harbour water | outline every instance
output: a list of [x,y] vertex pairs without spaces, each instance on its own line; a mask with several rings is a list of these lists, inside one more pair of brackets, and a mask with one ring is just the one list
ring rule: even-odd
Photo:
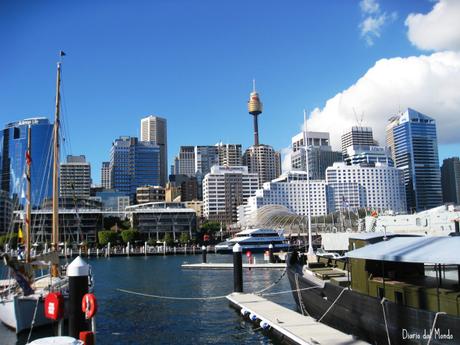
[[[233,291],[233,270],[185,270],[180,267],[183,262],[196,263],[201,262],[201,255],[192,256],[178,255],[174,256],[129,257],[93,258],[88,260],[92,268],[95,281],[95,292],[99,307],[97,317],[97,344],[273,344],[274,342],[259,330],[255,330],[255,326],[242,320],[239,314],[230,308],[226,299],[190,301],[159,299],[129,294],[117,290],[117,288],[156,295],[186,297],[205,297],[225,295]],[[284,271],[277,269],[244,270],[244,291],[248,292],[260,290],[276,281]],[[18,339],[14,333],[0,324],[0,345],[25,345],[28,334],[21,334]],[[294,310],[295,304],[291,294],[287,293],[268,297],[270,299]],[[208,254],[208,262],[232,262],[232,256]],[[284,278],[268,292],[291,290],[287,278]],[[35,330],[32,335],[32,339],[50,335],[54,332],[50,329]],[[258,262],[263,260],[262,256],[255,256]]]

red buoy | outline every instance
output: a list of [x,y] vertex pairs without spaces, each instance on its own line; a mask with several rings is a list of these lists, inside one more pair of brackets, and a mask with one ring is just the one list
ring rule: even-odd
[[64,310],[64,299],[61,293],[59,292],[50,292],[45,298],[44,309],[45,307],[45,317],[49,319],[56,320],[62,318]]
[[94,332],[90,331],[81,331],[79,335],[79,339],[84,342],[84,345],[95,345]]
[[93,318],[97,311],[97,304],[95,295],[90,293],[88,293],[83,296],[82,303],[82,310],[85,314],[86,319],[88,319]]

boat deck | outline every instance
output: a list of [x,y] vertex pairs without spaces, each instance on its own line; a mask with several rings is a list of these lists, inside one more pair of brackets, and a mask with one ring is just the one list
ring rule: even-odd
[[[233,263],[207,263],[189,264],[185,263],[181,265],[182,268],[191,269],[233,269]],[[244,263],[242,268],[250,269],[254,268],[261,269],[284,269],[287,265],[284,263],[262,263],[250,264]]]
[[319,323],[313,318],[306,316],[267,300],[264,298],[256,295],[250,294],[233,293],[226,297],[230,302],[231,306],[238,310],[245,309],[251,313],[256,315],[259,321],[263,320],[269,324],[271,328],[283,342],[306,345],[365,345],[369,343],[356,339],[352,336],[339,331],[326,325]]

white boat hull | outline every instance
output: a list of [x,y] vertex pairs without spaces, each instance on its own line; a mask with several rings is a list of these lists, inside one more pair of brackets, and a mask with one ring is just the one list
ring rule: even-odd
[[[34,327],[38,327],[51,324],[52,320],[46,318],[44,312],[44,303],[42,298],[36,294],[28,296],[15,296],[11,298],[7,298],[0,301],[0,321],[10,328],[14,329],[18,333],[28,329],[30,329],[34,315],[35,310],[37,307],[35,319]],[[38,305],[36,304],[38,299]]]

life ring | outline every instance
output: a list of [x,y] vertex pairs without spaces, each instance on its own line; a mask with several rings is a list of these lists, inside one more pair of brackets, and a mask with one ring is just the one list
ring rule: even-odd
[[96,314],[97,310],[97,304],[95,295],[90,293],[88,293],[83,296],[82,303],[82,310],[85,314],[86,319],[91,319]]

